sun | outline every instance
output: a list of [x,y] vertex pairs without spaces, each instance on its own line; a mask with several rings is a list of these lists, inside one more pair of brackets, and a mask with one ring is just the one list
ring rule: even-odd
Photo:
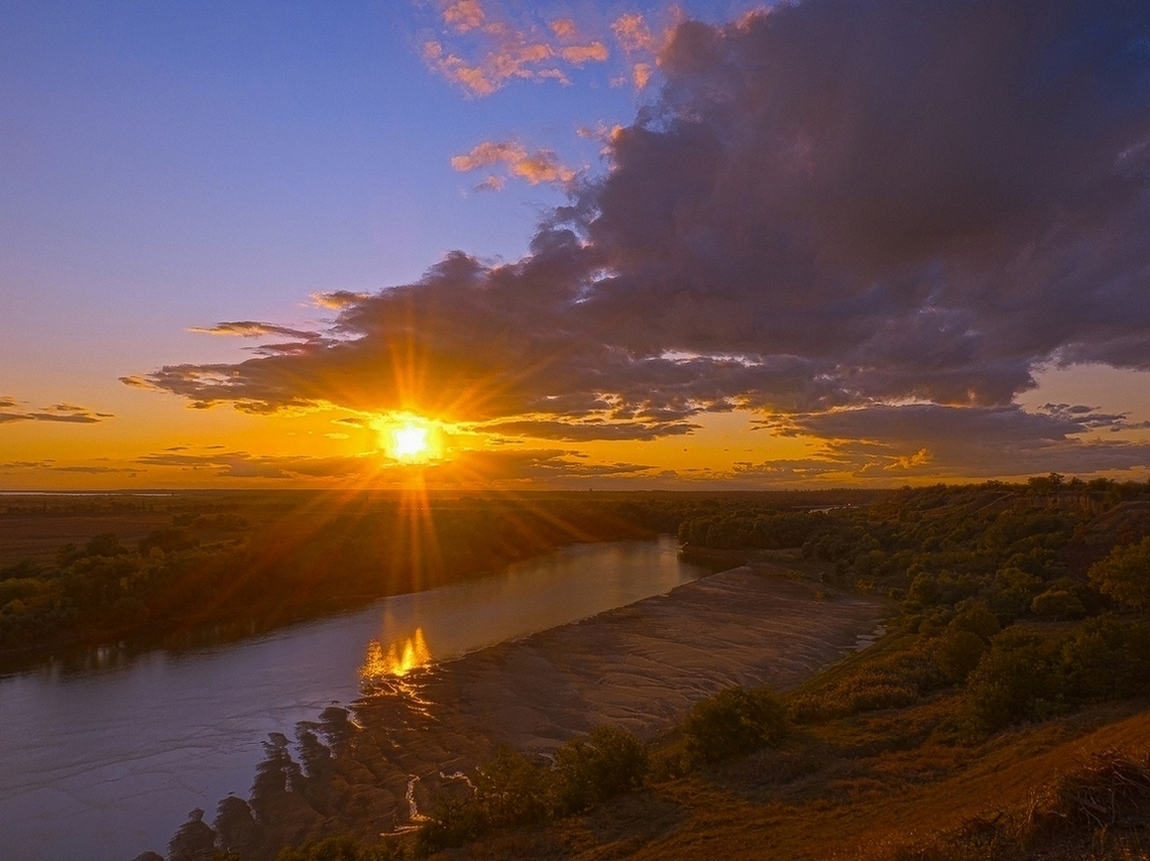
[[392,430],[389,451],[390,455],[398,460],[412,462],[427,460],[431,453],[431,445],[428,428],[408,421],[403,425]]

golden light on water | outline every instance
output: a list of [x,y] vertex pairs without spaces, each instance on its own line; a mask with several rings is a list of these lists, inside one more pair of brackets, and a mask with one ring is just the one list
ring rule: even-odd
[[421,627],[417,627],[413,635],[409,637],[402,637],[390,643],[386,649],[379,641],[373,639],[369,642],[364,664],[360,670],[360,677],[366,680],[383,678],[389,676],[403,676],[415,669],[427,665],[432,659]]

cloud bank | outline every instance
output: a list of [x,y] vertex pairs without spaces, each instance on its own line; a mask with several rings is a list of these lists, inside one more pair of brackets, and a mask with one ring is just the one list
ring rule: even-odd
[[[1093,428],[1065,413],[1027,414],[1013,404],[1043,366],[1086,362],[1150,370],[1150,2],[1063,0],[946,0],[807,0],[719,27],[683,22],[658,57],[664,80],[659,97],[610,138],[611,171],[583,184],[541,226],[523,260],[494,266],[458,251],[414,283],[340,299],[329,332],[303,333],[240,364],[171,365],[129,381],[184,396],[201,407],[225,402],[256,413],[325,403],[363,410],[419,409],[461,421],[559,439],[643,439],[690,432],[700,414],[737,409],[768,414],[774,433],[804,433],[829,441],[828,457],[864,439],[886,448],[884,464],[957,469],[1001,440],[1100,468],[1147,464],[1145,450],[1113,443],[1086,446],[1077,438]],[[291,336],[285,328],[247,321],[219,324],[217,331]],[[479,4],[457,2],[457,30],[484,26]]]

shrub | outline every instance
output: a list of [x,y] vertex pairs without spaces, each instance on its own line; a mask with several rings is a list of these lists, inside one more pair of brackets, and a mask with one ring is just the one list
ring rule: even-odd
[[910,705],[924,694],[945,684],[946,680],[934,658],[929,654],[933,644],[928,647],[898,652],[867,661],[851,669],[849,673],[816,692],[791,700],[789,711],[791,718],[800,722],[811,722],[824,719],[848,716],[862,712]]
[[975,669],[986,650],[986,645],[978,635],[968,630],[958,629],[951,629],[936,642],[934,656],[940,670],[949,681],[956,683],[964,682],[970,674]]
[[1036,596],[1031,603],[1031,612],[1038,616],[1061,620],[1081,618],[1086,614],[1086,609],[1081,601],[1069,591],[1052,588]]
[[1138,609],[1143,609],[1150,604],[1150,535],[1137,543],[1117,546],[1103,559],[1096,563],[1089,569],[1088,577],[1100,592],[1118,601]]
[[1054,671],[1057,660],[1057,644],[1027,633],[1009,631],[997,637],[968,679],[965,709],[971,725],[978,731],[991,732],[1018,720],[1043,718],[1060,709],[1063,701],[1063,691],[1060,678]]
[[556,806],[562,812],[580,812],[591,808],[617,795],[642,788],[649,770],[649,758],[646,746],[630,733],[614,727],[599,726],[587,737],[570,740],[558,749],[555,756]]
[[500,748],[492,759],[478,769],[473,780],[475,792],[467,797],[440,796],[417,836],[417,847],[421,852],[428,853],[463,844],[498,829],[541,822],[551,816],[588,810],[622,793],[642,788],[648,769],[648,753],[644,744],[625,730],[603,726],[595,729],[588,736],[570,740],[556,750],[554,769],[534,762],[524,755],[507,748]]
[[684,724],[684,731],[690,751],[708,763],[753,751],[780,740],[786,733],[785,709],[768,689],[749,690],[733,686],[695,704]]
[[[474,796],[460,798],[444,794],[437,799],[427,819],[419,828],[416,839],[416,850],[418,854],[425,855],[452,847],[460,846],[485,834],[490,827],[482,814]],[[290,861],[280,857],[279,861]]]
[[493,759],[478,769],[473,782],[475,786],[474,800],[480,817],[491,827],[500,827],[525,824],[543,819],[548,812],[549,781],[547,771],[522,754],[507,748],[499,748]]
[[968,631],[977,635],[985,642],[1000,632],[1001,627],[997,618],[983,603],[972,603],[960,610],[949,624],[952,629]]

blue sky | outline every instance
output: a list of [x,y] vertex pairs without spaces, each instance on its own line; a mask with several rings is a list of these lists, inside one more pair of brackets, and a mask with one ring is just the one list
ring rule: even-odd
[[[669,151],[684,142],[642,111],[692,117],[690,96],[716,128],[733,122],[720,109],[735,60],[705,45],[744,51],[758,24],[694,32],[670,53],[675,24],[690,17],[721,25],[764,6],[750,2],[528,4],[510,0],[376,0],[376,2],[8,2],[0,6],[0,486],[55,486],[69,481],[163,483],[194,478],[159,468],[155,451],[221,445],[233,453],[232,466],[205,455],[195,480],[226,478],[259,458],[319,458],[325,454],[303,436],[324,437],[342,458],[364,457],[374,438],[329,424],[356,416],[367,427],[365,400],[326,389],[299,409],[276,402],[235,412],[219,397],[214,408],[188,410],[188,386],[170,380],[125,387],[164,366],[237,367],[260,354],[251,338],[219,338],[192,331],[232,320],[324,333],[340,309],[319,306],[309,298],[343,291],[362,296],[416,281],[453,249],[484,265],[524,260],[540,219],[615,167],[626,169],[583,201],[608,202],[589,248],[638,241],[610,220],[628,209],[614,188],[629,188],[639,222],[660,220],[650,208],[663,186],[690,188],[692,163],[680,175],[658,171],[638,136],[611,138],[614,126],[643,128],[661,136]],[[765,291],[735,314],[761,316],[773,342],[732,345],[762,377],[751,389],[622,405],[631,395],[603,392],[584,415],[550,414],[538,404],[565,399],[559,389],[497,419],[484,412],[436,417],[462,451],[523,444],[540,454],[524,480],[597,476],[589,461],[621,481],[865,480],[869,454],[844,454],[843,422],[786,400],[778,368],[791,361],[828,362],[819,327],[784,351],[766,319],[792,306],[764,300],[776,275],[769,267],[757,276]],[[1082,412],[1045,412],[1037,443],[1141,443],[1150,416],[1141,349],[1130,347],[1143,312],[1119,295],[1102,315],[1128,321],[1100,347],[1079,331],[1008,359],[1001,338],[976,360],[955,358],[992,328],[987,311],[954,286],[945,308],[930,298],[903,318],[865,323],[904,341],[899,346],[872,338],[884,361],[921,351],[924,319],[958,339],[956,326],[972,326],[939,361],[958,361],[946,374],[921,362],[891,374],[922,374],[922,384],[890,381],[844,390],[816,409],[874,407],[855,433],[889,434],[889,464],[911,465],[882,479],[984,476],[968,462],[942,464],[948,436],[918,441],[885,409],[960,407],[1039,414],[1048,402],[1043,393],[1109,418],[1085,423]],[[718,311],[742,288],[704,281],[637,305],[638,288],[602,281],[602,306],[629,332],[690,295],[696,328],[714,325],[713,332],[683,332],[665,320],[666,340],[658,349],[713,381],[731,373],[721,333],[738,329]],[[872,23],[860,29],[858,67],[833,71],[867,104],[875,31],[904,28],[899,58],[921,33],[951,32],[959,46],[972,7],[954,1],[937,7],[949,23],[882,19],[887,1],[807,0],[778,19],[806,18],[826,45],[852,8]],[[1048,156],[1093,140],[1099,153],[1112,144],[1106,135],[1136,134],[1133,123],[1081,107]],[[1124,39],[1139,3],[1119,3],[1110,17],[1090,19],[1094,7],[1059,1],[1082,42],[1113,32]],[[905,219],[897,195],[913,196],[901,178],[842,197],[842,212],[864,203],[881,231],[883,207]],[[1115,58],[1048,54],[1044,74],[1115,74]],[[687,245],[728,230],[726,243],[763,215],[753,206],[738,223],[721,214],[680,239]],[[909,168],[940,189],[976,189],[957,168],[951,180],[931,173],[912,150]],[[1110,471],[1141,475],[1147,461],[1139,448],[1123,448]],[[788,173],[767,180],[745,174],[746,194],[762,194],[768,205]],[[1130,78],[1117,74],[1115,95],[1137,108],[1146,98]],[[783,70],[767,83],[788,99],[808,86]],[[812,380],[844,375],[855,353],[811,373]],[[984,105],[976,87],[961,109],[976,117]],[[1107,467],[1096,453],[1082,461],[1083,472]],[[1110,158],[1139,158],[1137,140]],[[266,476],[301,477],[277,466],[258,469]],[[314,341],[315,357],[331,357],[332,343]],[[862,160],[871,133],[853,131]],[[1018,203],[971,204],[975,214]],[[397,409],[386,397],[373,407],[382,415]],[[909,225],[953,214],[914,214]],[[967,73],[940,60],[941,75]],[[878,106],[897,120],[902,105]],[[1012,0],[1002,10],[1022,9],[1030,0]]]

